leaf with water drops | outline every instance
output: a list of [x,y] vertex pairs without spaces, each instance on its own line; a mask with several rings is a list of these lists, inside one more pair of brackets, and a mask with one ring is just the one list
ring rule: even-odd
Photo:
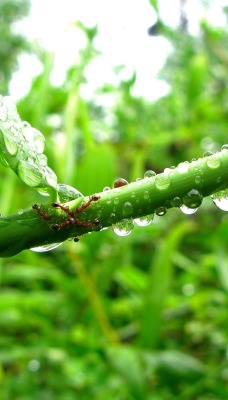
[[58,188],[57,183],[57,178],[55,174],[47,165],[47,158],[43,153],[45,145],[45,139],[41,132],[30,126],[30,124],[20,119],[15,105],[10,97],[6,97],[0,96],[0,162],[5,166],[9,166],[21,178],[23,182],[29,186],[37,188],[41,194],[48,195],[51,193],[56,192]]

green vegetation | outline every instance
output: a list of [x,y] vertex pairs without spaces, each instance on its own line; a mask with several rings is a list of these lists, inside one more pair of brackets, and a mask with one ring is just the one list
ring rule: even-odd
[[[18,103],[19,116],[37,130],[24,125],[19,128],[33,130],[32,143],[26,149],[26,160],[19,145],[22,140],[11,135],[1,118],[1,161],[13,169],[0,166],[0,201],[0,256],[0,382],[3,400],[57,399],[62,400],[86,399],[151,400],[192,399],[209,400],[226,399],[228,376],[227,350],[228,262],[227,169],[228,165],[227,136],[227,33],[225,29],[211,27],[206,20],[201,22],[199,37],[191,36],[182,20],[176,30],[165,25],[158,13],[158,1],[150,1],[158,16],[157,24],[149,32],[154,35],[162,35],[172,42],[173,50],[160,74],[170,85],[169,93],[153,103],[131,95],[137,75],[114,86],[107,83],[88,102],[81,94],[81,83],[86,81],[86,68],[94,57],[98,56],[94,43],[98,28],[88,29],[79,24],[87,39],[87,44],[80,54],[80,60],[69,69],[64,84],[60,87],[51,85],[52,55],[40,52],[44,70],[33,82],[29,94]],[[101,196],[76,216],[85,226],[61,226],[68,218],[68,212],[49,204],[57,201],[74,210],[86,203],[94,192]],[[83,235],[79,242],[69,241],[49,252],[42,252],[44,244],[57,243],[91,230],[97,230],[114,224],[117,235],[110,229]],[[119,175],[131,183],[119,189],[109,190]],[[40,160],[31,167],[31,148],[36,141],[32,157]],[[118,236],[130,233],[132,226],[131,218],[137,219],[133,232],[127,237]],[[101,106],[110,98],[115,99],[112,106]],[[39,131],[45,135],[46,143],[45,157],[43,153],[43,138]],[[41,252],[24,250],[39,245]],[[86,226],[88,220],[93,223],[97,218],[100,225]],[[122,70],[116,67],[117,78]],[[51,196],[40,196],[46,192]]]

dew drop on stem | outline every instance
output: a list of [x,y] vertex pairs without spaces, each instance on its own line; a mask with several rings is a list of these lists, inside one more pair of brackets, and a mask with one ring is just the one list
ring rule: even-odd
[[183,213],[188,215],[193,214],[198,210],[198,206],[197,208],[190,208],[184,205],[183,205],[179,207],[181,208],[180,209]]
[[127,236],[131,233],[134,226],[134,223],[132,219],[123,219],[123,220],[113,225],[112,226],[114,233],[119,236]]
[[122,211],[123,216],[127,216],[131,215],[133,211],[133,207],[131,203],[130,202],[126,202],[123,204]]
[[165,207],[161,206],[162,207],[158,207],[155,211],[156,215],[159,216],[164,216],[165,215],[167,211]]
[[135,224],[137,224],[139,226],[147,226],[151,224],[153,220],[154,216],[154,214],[149,214],[149,215],[134,219]]
[[114,183],[113,186],[113,188],[118,188],[124,186],[128,184],[128,181],[123,178],[117,178]]
[[215,205],[219,208],[224,211],[228,211],[228,189],[227,189],[214,194],[211,197]]
[[171,182],[171,178],[168,175],[162,174],[158,175],[157,175],[155,179],[155,187],[159,190],[165,190],[169,187]]
[[191,190],[183,196],[182,200],[183,204],[183,206],[185,206],[191,209],[197,209],[201,204],[203,200],[203,197],[199,191],[195,189],[193,189]]
[[147,170],[144,175],[144,178],[150,178],[156,176],[156,175],[155,171],[151,170]]

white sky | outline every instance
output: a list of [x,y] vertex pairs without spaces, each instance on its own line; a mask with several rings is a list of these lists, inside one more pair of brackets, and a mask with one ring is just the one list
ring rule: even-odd
[[[135,94],[143,96],[151,100],[155,99],[166,93],[167,89],[165,83],[157,80],[156,75],[163,64],[167,54],[172,49],[165,39],[148,36],[147,29],[156,21],[156,16],[148,0],[31,0],[32,5],[30,17],[19,24],[17,28],[30,38],[36,40],[44,47],[55,54],[55,64],[52,76],[52,82],[59,85],[63,82],[67,68],[77,60],[79,49],[84,47],[85,43],[84,35],[75,26],[74,21],[81,21],[87,26],[98,25],[99,33],[95,43],[97,48],[102,51],[102,56],[93,61],[86,72],[89,83],[85,95],[89,96],[101,85],[105,82],[114,83],[116,78],[113,72],[113,66],[126,65],[123,76],[129,77],[134,70],[138,73],[135,88]],[[36,58],[24,54],[20,59],[20,69],[14,76],[10,87],[11,95],[17,100],[29,90],[32,78],[42,71],[42,66]],[[160,11],[164,22],[174,26],[179,22],[179,6],[180,0],[160,0]],[[199,4],[199,0],[188,0],[187,5],[192,33],[196,33],[199,19],[202,15],[202,8]],[[207,19],[218,24],[226,23],[219,7],[222,3],[228,5],[228,0],[214,0],[212,8],[207,14]]]

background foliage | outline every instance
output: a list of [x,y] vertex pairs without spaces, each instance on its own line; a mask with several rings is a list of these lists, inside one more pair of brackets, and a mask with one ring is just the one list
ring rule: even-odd
[[[213,205],[210,199],[206,199],[196,215],[186,216],[177,210],[170,210],[166,216],[156,218],[150,226],[144,228],[136,227],[131,235],[120,239],[110,230],[85,236],[79,243],[68,242],[50,253],[37,253],[25,251],[12,258],[0,260],[1,285],[0,300],[0,380],[3,400],[55,399],[68,400],[79,398],[134,400],[193,399],[207,400],[227,399],[228,379],[228,336],[227,331],[228,281],[228,216]],[[44,71],[34,79],[29,94],[20,101],[18,106],[21,117],[43,132],[47,140],[47,153],[51,167],[57,173],[60,182],[72,185],[85,194],[101,191],[105,186],[111,186],[116,177],[121,176],[130,181],[143,176],[145,170],[150,169],[160,172],[165,168],[202,155],[205,150],[218,150],[227,140],[227,41],[228,37],[226,28],[214,28],[205,20],[201,22],[199,36],[189,34],[186,13],[177,28],[172,29],[161,20],[157,1],[150,2],[158,14],[157,23],[147,31],[153,36],[165,36],[172,44],[173,50],[160,74],[170,85],[169,93],[153,103],[132,95],[136,74],[114,86],[106,83],[90,101],[83,99],[80,88],[85,78],[85,68],[96,55],[94,40],[99,28],[89,29],[81,25],[88,42],[80,54],[80,61],[69,69],[64,84],[60,87],[52,86],[50,79],[54,57],[43,50],[39,52]],[[35,202],[41,203],[43,198],[24,186],[12,172],[1,167],[0,204],[1,212],[6,214],[30,207]],[[10,48],[16,43],[9,22],[27,12],[27,2],[0,1],[0,13],[5,22],[5,35],[8,48],[1,56],[0,70],[5,79],[2,91],[6,91],[16,58],[12,61]],[[113,107],[102,107],[96,98],[112,98]],[[19,39],[18,52],[24,49],[24,39]]]

